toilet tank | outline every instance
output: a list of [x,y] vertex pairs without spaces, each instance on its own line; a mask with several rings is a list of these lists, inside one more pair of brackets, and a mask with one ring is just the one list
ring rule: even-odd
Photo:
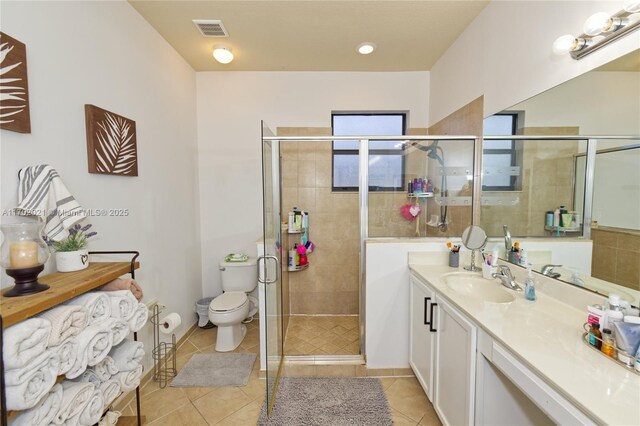
[[219,264],[221,275],[221,285],[224,292],[234,291],[251,292],[256,288],[258,282],[257,279],[257,258],[250,257],[246,262],[229,262],[221,261]]

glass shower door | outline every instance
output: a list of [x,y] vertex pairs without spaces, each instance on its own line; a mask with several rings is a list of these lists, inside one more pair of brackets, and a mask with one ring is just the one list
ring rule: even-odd
[[[264,285],[266,345],[266,354],[260,354],[266,357],[266,399],[268,412],[270,415],[275,398],[283,356],[282,308],[281,259],[282,248],[280,178],[280,162],[279,141],[266,141],[262,138],[263,182],[263,233],[264,255],[259,258],[259,281]],[[262,122],[262,137],[273,136],[273,132]]]

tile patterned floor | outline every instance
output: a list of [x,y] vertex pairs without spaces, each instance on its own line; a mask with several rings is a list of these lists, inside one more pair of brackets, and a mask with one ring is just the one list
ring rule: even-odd
[[[152,380],[141,389],[141,402],[143,413],[146,417],[146,425],[161,426],[234,425],[241,426],[256,425],[264,399],[265,389],[265,379],[259,379],[259,357],[251,374],[248,385],[243,387],[177,388],[168,387],[161,389]],[[415,378],[381,378],[382,382],[396,425],[440,425],[438,418]],[[180,370],[195,353],[208,353],[215,352],[216,328],[209,330],[196,329],[178,349],[177,366]],[[299,375],[310,375],[322,377],[347,375],[352,376],[363,375],[364,366],[324,366],[305,366],[285,367],[285,374],[290,376]],[[258,322],[248,323],[248,333],[240,346],[235,352],[252,352],[259,353],[259,335]],[[134,415],[135,400],[123,410],[123,415]],[[345,320],[340,325],[349,330],[346,324],[350,321]]]
[[289,322],[284,348],[285,355],[359,355],[359,347],[358,316],[291,316]]

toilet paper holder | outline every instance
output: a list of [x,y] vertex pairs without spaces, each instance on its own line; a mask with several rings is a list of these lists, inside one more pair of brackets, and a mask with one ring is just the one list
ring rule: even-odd
[[176,363],[177,351],[176,338],[175,333],[171,333],[171,342],[163,342],[160,338],[160,330],[164,325],[160,318],[160,314],[164,308],[160,304],[155,304],[152,310],[152,314],[150,319],[153,325],[153,330],[154,344],[152,352],[152,356],[154,361],[154,372],[153,379],[158,382],[160,388],[165,388],[171,378],[176,377],[177,371]]

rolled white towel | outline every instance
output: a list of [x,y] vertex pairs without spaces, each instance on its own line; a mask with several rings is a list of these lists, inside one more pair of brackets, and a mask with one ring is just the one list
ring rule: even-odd
[[51,332],[48,341],[48,347],[57,346],[67,339],[80,333],[88,325],[88,311],[84,306],[78,305],[59,305],[38,315],[39,318],[43,318],[49,320],[52,326]]
[[111,305],[109,297],[103,292],[89,292],[63,303],[66,305],[77,305],[84,306],[88,312],[88,325],[93,325],[104,321],[111,316]]
[[132,390],[139,386],[144,366],[140,365],[133,370],[116,373],[115,377],[119,380],[122,392],[127,392]]
[[51,332],[51,324],[49,320],[42,318],[29,318],[5,329],[3,333],[3,357],[5,370],[20,369],[34,360],[45,352]]
[[59,411],[63,393],[62,386],[56,383],[51,389],[34,407],[28,410],[20,411],[11,424],[11,426],[48,426],[53,420]]
[[138,301],[130,290],[119,290],[115,291],[96,292],[107,295],[109,297],[111,306],[111,317],[128,321],[133,315],[138,305]]
[[147,306],[143,303],[139,303],[132,318],[129,321],[129,327],[132,332],[136,332],[143,328],[148,319],[148,310]]
[[99,388],[96,388],[93,393],[84,409],[81,411],[79,419],[79,424],[89,426],[95,425],[101,418],[104,406],[104,400],[103,395]]
[[92,368],[88,368],[78,377],[73,379],[73,381],[85,383],[91,383],[95,385],[93,386],[99,387],[103,381],[97,373]]
[[6,392],[6,405],[8,410],[24,410],[34,407],[43,396],[49,392],[55,383],[57,377],[58,367],[58,360],[56,354],[52,351],[46,351],[27,365],[19,369],[5,370]]
[[104,405],[103,409],[106,408],[117,398],[121,391],[119,381],[115,379],[110,379],[100,385],[100,390],[102,393],[104,401]]
[[59,362],[59,369],[57,373],[59,375],[65,374],[70,371],[75,363],[78,352],[78,343],[75,337],[70,337],[60,344],[61,345],[51,347],[48,349],[55,352]]
[[86,406],[94,392],[95,388],[94,384],[81,382],[69,381],[66,380],[60,383],[63,389],[61,405],[60,409],[52,422],[59,425],[61,425],[81,412]]
[[92,369],[96,374],[102,382],[103,382],[109,379],[114,375],[119,372],[119,371],[115,364],[113,360],[110,356],[106,356],[102,361],[95,365]]
[[70,379],[76,378],[89,366],[94,366],[105,358],[108,354],[112,347],[112,340],[113,336],[111,330],[105,321],[101,324],[89,326],[76,337],[78,344],[78,348],[76,360],[73,366],[66,375]]
[[119,345],[113,347],[109,354],[109,355],[113,360],[116,366],[120,372],[131,371],[138,367],[142,362],[145,353],[142,342],[138,342],[130,340],[126,340]]
[[113,335],[113,344],[114,346],[120,343],[129,335],[130,331],[129,325],[127,321],[120,319],[115,318],[111,318],[107,321],[108,323]]

